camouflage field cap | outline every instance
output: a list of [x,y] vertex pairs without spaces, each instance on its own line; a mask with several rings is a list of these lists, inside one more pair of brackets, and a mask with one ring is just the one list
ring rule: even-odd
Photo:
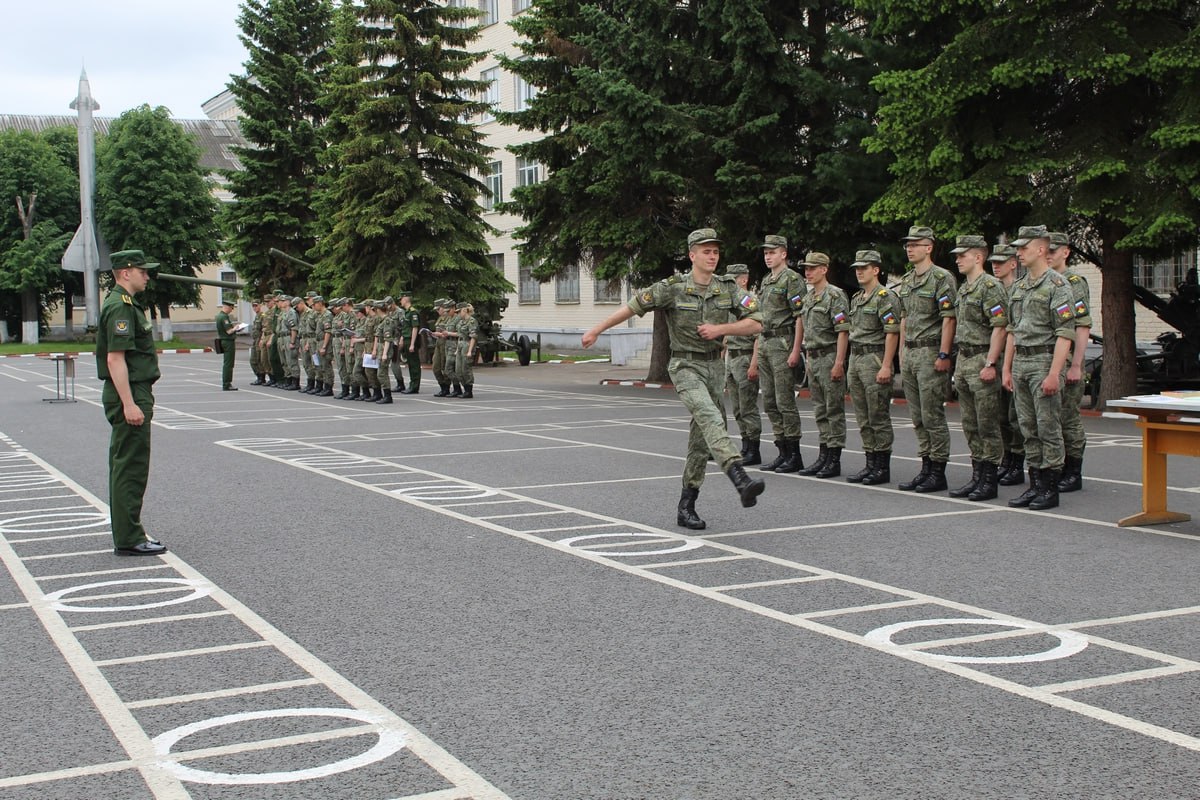
[[318,292],[311,290],[305,293],[305,299],[307,300],[317,296],[317,293]]
[[1049,248],[1052,250],[1056,250],[1064,246],[1070,246],[1070,239],[1068,235],[1063,232],[1052,231],[1048,233],[1049,243],[1050,241]]
[[812,251],[807,254],[801,265],[806,268],[811,267],[828,267],[831,263],[828,255],[820,252]]
[[353,305],[353,310],[357,312],[365,312],[366,307],[364,303],[357,303]]
[[471,304],[465,301],[460,301],[455,306],[456,310],[461,310],[469,307]]
[[696,245],[713,242],[721,245],[722,241],[718,236],[717,232],[711,228],[696,229],[687,236],[687,244],[689,248]]
[[964,253],[968,250],[977,248],[988,249],[988,245],[985,238],[979,235],[963,235],[956,238],[956,246],[950,252],[956,254]]
[[908,232],[908,235],[902,238],[902,241],[907,242],[918,241],[924,239],[928,239],[932,241],[936,238],[932,229],[927,226],[911,226]]
[[1000,263],[1016,257],[1016,248],[1008,244],[997,244],[992,248],[992,252],[988,259],[989,261]]
[[1035,239],[1045,239],[1049,238],[1049,234],[1045,225],[1021,226],[1016,237],[1011,244],[1015,247],[1020,247],[1025,245]]
[[325,304],[325,298],[320,295],[314,295],[311,299],[312,304],[318,303]]
[[143,251],[139,250],[122,250],[111,254],[110,259],[110,269],[114,270],[128,268],[140,268],[149,271],[157,270],[159,263],[155,262],[148,262],[145,257]]
[[273,291],[271,296],[277,298],[284,295],[285,294],[282,290],[278,289],[277,289]]
[[297,307],[299,305],[303,302],[303,298],[299,297],[300,296],[296,296],[291,298],[290,303],[293,308]]
[[373,300],[372,307],[378,310],[386,309],[388,304],[385,300]]
[[766,235],[761,246],[762,249],[788,248],[788,243],[786,237],[779,235]]
[[735,275],[748,274],[749,270],[747,264],[731,264],[726,267],[725,274],[728,275]]
[[443,307],[448,309],[452,309],[456,306],[455,301],[449,298],[445,298],[443,301]]
[[385,305],[389,305],[395,302],[394,298],[390,295],[387,295],[382,301]]
[[879,252],[874,250],[860,250],[856,252],[856,260],[851,266],[856,269],[866,267],[873,264],[882,267],[882,261]]

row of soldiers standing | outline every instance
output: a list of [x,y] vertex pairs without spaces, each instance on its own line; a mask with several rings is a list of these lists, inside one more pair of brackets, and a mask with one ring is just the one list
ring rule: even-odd
[[[727,388],[742,437],[742,462],[761,465],[759,392],[772,427],[779,455],[761,469],[827,478],[838,476],[846,435],[844,397],[849,389],[866,455],[866,466],[846,480],[870,485],[889,483],[893,433],[890,416],[894,359],[899,356],[904,391],[917,439],[921,470],[897,488],[923,493],[945,490],[950,440],[944,405],[953,364],[963,428],[972,456],[972,479],[948,494],[973,500],[997,498],[998,486],[1023,484],[1028,460],[1029,488],[1008,505],[1042,510],[1058,506],[1060,492],[1080,490],[1085,436],[1079,411],[1084,387],[1082,366],[1091,326],[1087,279],[1068,268],[1070,238],[1041,226],[1022,227],[1013,243],[989,247],[983,236],[959,236],[953,251],[963,282],[932,262],[933,230],[915,225],[903,239],[911,268],[894,288],[883,285],[887,275],[877,250],[858,251],[853,267],[860,289],[852,298],[828,280],[829,258],[813,251],[802,262],[804,277],[787,267],[787,239],[768,235],[762,247],[769,272],[757,291],[764,321],[761,335],[727,339]],[[791,373],[804,353],[820,443],[817,461],[806,469],[799,452],[800,423]],[[746,265],[734,264],[726,269],[744,289],[749,276]],[[1018,280],[1018,264],[1027,270]]]
[[[251,367],[257,379],[250,385],[264,385],[319,396],[392,405],[394,393],[419,394],[421,378],[419,338],[423,331],[434,338],[433,369],[440,391],[433,396],[473,398],[473,362],[478,326],[471,305],[442,298],[434,302],[437,318],[434,329],[423,328],[409,292],[401,293],[398,303],[392,296],[358,302],[348,297],[333,298],[328,304],[323,296],[311,291],[304,297],[293,297],[278,291],[253,303],[256,316],[252,324]],[[341,393],[335,395],[335,370],[341,385]],[[307,379],[304,388],[300,384],[301,366]],[[402,374],[405,366],[408,373],[407,387]],[[388,377],[389,369],[396,382],[394,388]]]

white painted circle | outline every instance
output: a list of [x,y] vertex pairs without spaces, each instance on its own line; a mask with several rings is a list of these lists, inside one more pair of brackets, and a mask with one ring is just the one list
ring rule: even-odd
[[955,663],[982,664],[1029,663],[1054,660],[1073,656],[1088,647],[1088,639],[1082,634],[1072,631],[1049,630],[1035,624],[980,618],[944,618],[906,621],[878,628],[866,634],[864,638],[872,643],[901,648],[906,646],[894,643],[891,637],[902,631],[916,628],[949,625],[978,625],[1004,627],[1047,634],[1060,640],[1057,646],[1043,652],[1010,656],[957,656],[921,651],[932,658]]
[[447,500],[462,500],[475,499],[492,496],[498,494],[496,490],[481,486],[457,484],[427,484],[408,487],[402,487],[391,490],[392,494],[412,499],[428,501]]
[[[186,603],[209,595],[212,590],[211,585],[203,581],[172,578],[149,578],[145,579],[131,579],[100,582],[65,588],[46,595],[45,599],[51,603],[54,609],[60,611],[71,611],[88,613],[114,611],[126,611],[147,609]],[[154,584],[177,585],[183,588],[189,588],[193,591],[181,597],[144,604],[119,606],[75,606],[60,601],[69,595],[90,589],[112,586],[131,586],[145,584]]]
[[196,769],[174,761],[162,761],[159,765],[181,780],[197,783],[224,785],[251,785],[295,782],[330,776],[380,761],[403,749],[406,743],[403,732],[387,726],[388,720],[369,712],[355,709],[323,708],[296,708],[245,712],[217,717],[169,730],[153,738],[152,742],[158,755],[170,755],[172,746],[184,738],[198,732],[250,720],[292,717],[331,717],[348,719],[379,726],[377,743],[363,753],[323,765],[306,769],[282,772],[262,773],[221,773]]
[[56,483],[57,479],[44,473],[38,473],[36,474],[22,474],[7,476],[0,476],[0,488],[25,488]]
[[[604,556],[617,557],[630,557],[676,553],[699,548],[705,545],[702,541],[687,539],[680,539],[680,545],[657,550],[621,551],[586,550],[586,552]],[[604,533],[583,535],[560,540],[557,543],[576,548],[577,543],[594,539],[629,538],[650,538],[670,541],[676,538],[661,534],[638,532],[622,532],[618,533]]]
[[[109,520],[108,514],[101,512],[55,512],[42,514],[9,518],[0,522],[0,532],[9,533],[41,533],[77,530],[88,528],[106,526]],[[46,524],[25,525],[16,527],[22,523],[27,523],[40,520]],[[74,520],[69,524],[53,524],[58,520]]]

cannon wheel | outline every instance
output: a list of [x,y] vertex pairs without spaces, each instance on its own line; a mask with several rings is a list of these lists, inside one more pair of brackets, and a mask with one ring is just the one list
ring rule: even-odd
[[478,349],[477,354],[480,362],[484,364],[489,364],[493,363],[496,357],[496,350],[490,347]]
[[524,335],[520,335],[517,340],[517,346],[516,350],[519,364],[522,366],[528,366],[531,359],[532,346],[529,338]]

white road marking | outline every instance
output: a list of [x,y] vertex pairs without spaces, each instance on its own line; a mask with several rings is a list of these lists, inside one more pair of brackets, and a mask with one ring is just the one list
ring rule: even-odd
[[303,679],[275,682],[210,691],[163,697],[129,702],[128,707],[133,709],[174,705],[253,694],[259,694],[288,689],[309,686],[317,686],[321,684],[314,678]]
[[96,665],[103,667],[117,665],[140,663],[177,659],[262,648],[271,646],[269,642],[263,641],[254,641],[182,650],[172,651],[125,657],[95,660]]
[[223,616],[228,616],[232,613],[227,610],[222,610],[140,618],[110,622],[71,626],[69,629],[73,632],[92,631],[119,628],[138,627],[148,625],[170,623]]

